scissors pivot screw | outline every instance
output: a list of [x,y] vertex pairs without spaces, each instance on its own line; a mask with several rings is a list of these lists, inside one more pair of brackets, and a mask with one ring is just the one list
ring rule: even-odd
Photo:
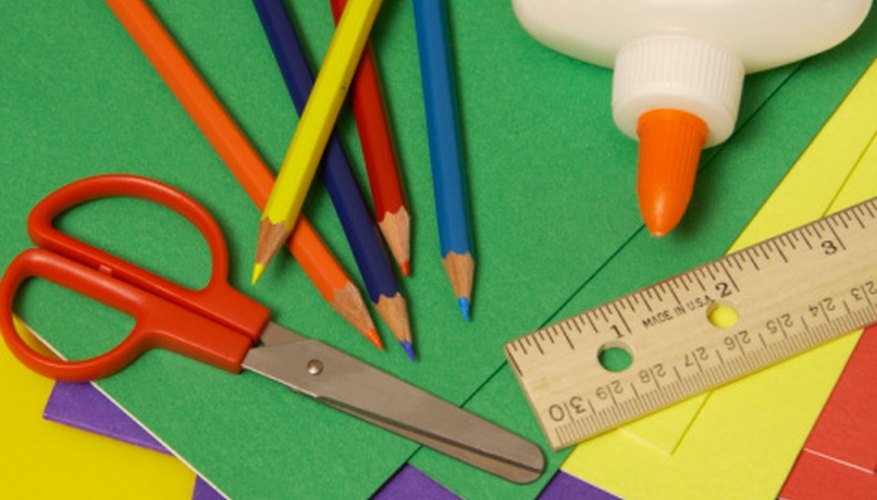
[[323,368],[322,363],[318,360],[310,360],[307,365],[308,372],[312,375],[318,375],[322,372]]

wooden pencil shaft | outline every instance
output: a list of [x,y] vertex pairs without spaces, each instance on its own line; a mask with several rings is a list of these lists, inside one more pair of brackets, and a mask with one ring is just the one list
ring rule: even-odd
[[443,0],[414,0],[414,8],[429,144],[435,200],[439,230],[441,253],[444,258],[451,251],[462,254],[472,251],[470,238],[466,190],[462,169],[462,152],[456,101],[444,4]]
[[[381,87],[381,81],[372,45],[368,44],[365,48],[352,82],[352,100],[354,116],[356,121],[375,210],[378,221],[382,221],[387,213],[397,213],[401,207],[407,207],[389,122],[386,112],[384,96]],[[336,23],[339,21],[347,0],[329,0]]]
[[[391,265],[365,201],[353,175],[349,161],[336,134],[332,133],[324,157],[322,175],[372,302],[376,303],[382,295],[389,297],[397,293],[398,289]],[[291,98],[297,110],[303,112],[314,82],[311,70],[282,0],[253,0]]]
[[291,230],[299,213],[334,124],[377,13],[383,0],[350,0],[333,37],[307,104],[299,122],[262,217],[269,219],[273,223],[282,223]]
[[460,298],[470,299],[473,285],[474,267],[474,261],[471,254],[467,253],[460,255],[451,250],[443,260],[443,264],[448,275],[455,297]]
[[[673,277],[508,343],[505,348],[507,357],[552,447],[557,450],[716,386],[727,383],[861,327],[877,321],[877,198],[853,207]],[[627,368],[612,371],[600,365],[599,354],[609,349],[626,350],[633,360]],[[736,311],[737,321],[722,325],[709,317],[719,307]]]
[[[273,181],[270,172],[252,146],[160,22],[142,0],[106,0],[109,6],[144,53],[253,201],[261,209],[267,201]],[[345,286],[349,279],[316,232],[306,219],[301,219],[288,243],[291,252],[326,300],[331,302],[335,291]]]

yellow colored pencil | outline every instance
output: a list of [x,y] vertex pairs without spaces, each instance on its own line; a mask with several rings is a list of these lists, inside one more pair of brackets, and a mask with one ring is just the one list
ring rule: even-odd
[[349,0],[336,29],[308,100],[260,220],[259,235],[252,281],[254,285],[270,261],[287,239],[295,224],[343,102],[374,22],[383,0]]

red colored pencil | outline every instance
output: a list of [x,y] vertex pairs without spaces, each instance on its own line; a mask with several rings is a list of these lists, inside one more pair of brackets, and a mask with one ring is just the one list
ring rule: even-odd
[[[384,104],[384,99],[372,48],[369,43],[365,49],[352,84],[352,98],[354,114],[357,125],[378,224],[387,243],[404,276],[408,276],[410,272],[410,215],[402,188],[398,164]],[[331,7],[336,24],[340,18],[346,4],[347,0],[330,0]]]

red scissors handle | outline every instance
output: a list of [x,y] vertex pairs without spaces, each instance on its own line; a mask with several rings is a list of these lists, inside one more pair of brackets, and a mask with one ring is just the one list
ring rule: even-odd
[[[184,193],[168,185],[148,178],[131,175],[101,175],[80,180],[65,186],[49,195],[34,207],[28,220],[28,231],[33,242],[38,246],[69,257],[90,267],[97,269],[238,330],[256,341],[270,316],[268,309],[231,287],[227,280],[228,268],[228,255],[224,238],[218,225],[206,209]],[[211,252],[212,269],[209,283],[202,290],[190,290],[56,230],[53,220],[71,208],[89,201],[107,197],[132,197],[152,201],[173,210],[191,222],[203,235]]]
[[[45,249],[29,249],[17,256],[9,266],[0,285],[0,326],[4,338],[12,353],[28,367],[41,374],[60,380],[77,382],[100,379],[116,373],[130,364],[146,351],[155,348],[167,349],[235,373],[239,373],[241,362],[251,346],[251,339],[231,329],[192,312],[162,298]],[[67,361],[48,358],[30,348],[17,334],[13,324],[11,312],[15,295],[22,282],[36,275],[94,299],[136,318],[136,325],[124,341],[105,354],[84,361]]]
[[[40,373],[60,380],[79,381],[101,378],[121,370],[145,351],[154,348],[164,348],[233,372],[240,371],[240,363],[251,345],[258,339],[271,314],[266,308],[232,288],[226,280],[228,261],[224,240],[218,226],[205,209],[181,192],[164,184],[146,178],[123,175],[109,175],[84,179],[56,191],[37,205],[29,220],[30,234],[35,243],[46,248],[24,251],[10,264],[0,284],[0,326],[3,336],[13,353],[29,367]],[[214,259],[210,282],[203,290],[189,290],[60,232],[52,226],[53,219],[69,208],[87,201],[107,196],[129,196],[147,199],[171,208],[191,221],[204,235]],[[68,362],[49,359],[29,348],[17,335],[12,322],[12,305],[19,286],[29,277],[41,277],[78,292],[133,316],[136,321],[135,328],[121,344],[107,353],[89,360]]]

